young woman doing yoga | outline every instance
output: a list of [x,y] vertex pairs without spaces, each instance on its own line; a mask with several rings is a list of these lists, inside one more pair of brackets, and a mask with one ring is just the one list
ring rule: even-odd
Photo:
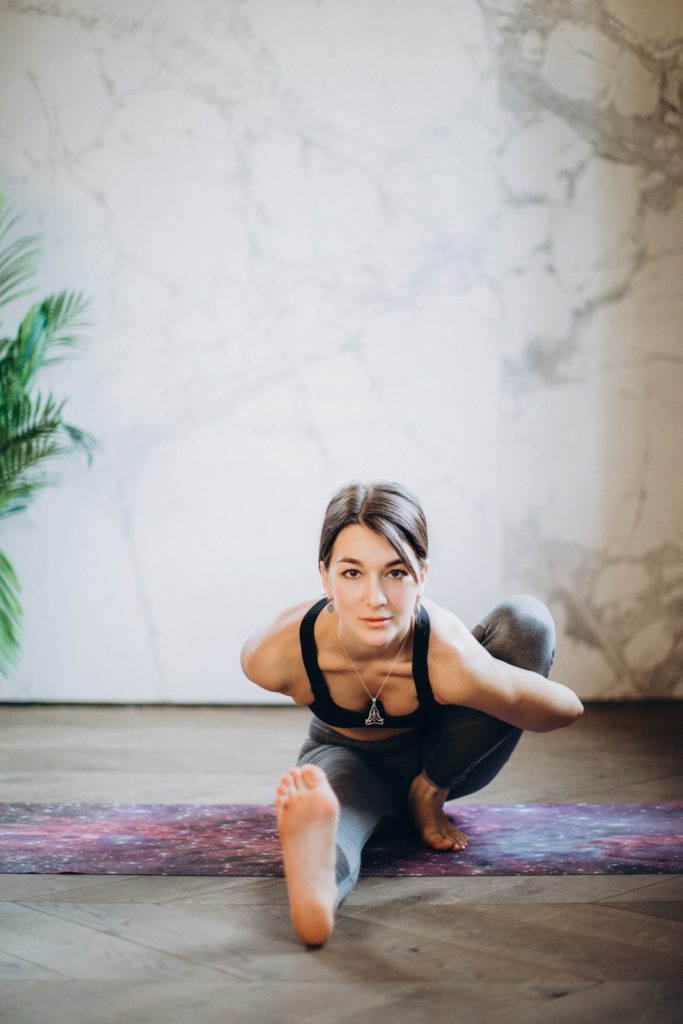
[[444,801],[474,793],[489,784],[508,760],[524,730],[543,732],[569,725],[583,713],[582,703],[569,687],[547,679],[554,656],[555,630],[548,608],[533,596],[515,595],[495,606],[470,632],[454,613],[423,596],[429,566],[427,524],[417,499],[399,483],[352,484],[337,491],[328,505],[321,533],[319,564],[326,597],[292,606],[247,638],[242,651],[242,668],[261,688],[285,694],[314,714],[296,764],[279,781],[275,803],[293,926],[305,944],[322,946],[332,933],[335,910],[357,882],[363,847],[370,837],[409,816],[423,843],[450,856],[466,848],[469,839],[443,812]]

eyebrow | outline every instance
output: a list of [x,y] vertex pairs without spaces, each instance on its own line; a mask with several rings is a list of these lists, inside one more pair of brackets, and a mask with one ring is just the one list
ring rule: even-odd
[[[336,560],[339,563],[349,563],[355,565],[362,566],[363,562],[354,558],[343,556]],[[384,568],[388,568],[399,565],[405,565],[404,559],[398,558],[385,564]]]

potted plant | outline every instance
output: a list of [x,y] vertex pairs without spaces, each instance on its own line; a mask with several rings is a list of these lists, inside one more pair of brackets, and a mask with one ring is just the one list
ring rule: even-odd
[[[79,331],[85,326],[83,318],[87,303],[82,294],[64,290],[33,304],[22,318],[14,337],[0,337],[0,518],[10,517],[24,510],[40,489],[55,482],[55,477],[46,473],[46,464],[75,451],[83,451],[91,464],[94,438],[62,419],[65,400],[58,401],[50,391],[42,395],[35,387],[35,379],[41,368],[62,360],[80,341]],[[17,219],[0,194],[0,332],[4,331],[3,314],[6,306],[33,290],[26,285],[36,276],[41,239],[35,234],[13,237]],[[20,585],[11,561],[0,549],[0,673],[6,676],[19,658],[22,611],[19,597]]]

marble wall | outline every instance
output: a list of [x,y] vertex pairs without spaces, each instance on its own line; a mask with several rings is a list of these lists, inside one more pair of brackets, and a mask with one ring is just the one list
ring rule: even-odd
[[237,654],[244,634],[275,609],[318,594],[317,535],[326,500],[339,483],[356,478],[401,479],[422,497],[432,526],[431,594],[471,624],[507,592],[532,591],[548,601],[559,627],[555,676],[587,698],[662,697],[681,694],[683,579],[680,467],[681,347],[683,9],[665,2],[537,0],[185,0],[30,0],[0,0],[0,177],[9,200],[47,237],[40,291],[81,287],[93,296],[91,340],[80,356],[46,373],[44,383],[69,399],[69,416],[101,441],[91,470],[74,460],[63,466],[61,483],[4,528],[2,544],[22,577],[26,619],[23,660],[0,690],[5,700],[273,702],[241,676]]
[[489,13],[498,30],[501,89],[501,285],[503,301],[502,412],[505,481],[502,505],[505,589],[529,589],[546,595],[562,632],[554,674],[586,697],[655,697],[683,695],[683,552],[682,548],[683,474],[681,467],[683,364],[681,325],[683,310],[683,6],[663,1],[643,4],[629,0],[552,4],[538,2],[490,4]]

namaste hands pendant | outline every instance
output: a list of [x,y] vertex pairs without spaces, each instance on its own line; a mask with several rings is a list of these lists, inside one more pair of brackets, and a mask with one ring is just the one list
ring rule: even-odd
[[374,725],[378,725],[380,726],[384,724],[384,720],[379,713],[376,702],[376,698],[372,700],[372,702],[369,710],[369,714],[364,724],[368,726]]

